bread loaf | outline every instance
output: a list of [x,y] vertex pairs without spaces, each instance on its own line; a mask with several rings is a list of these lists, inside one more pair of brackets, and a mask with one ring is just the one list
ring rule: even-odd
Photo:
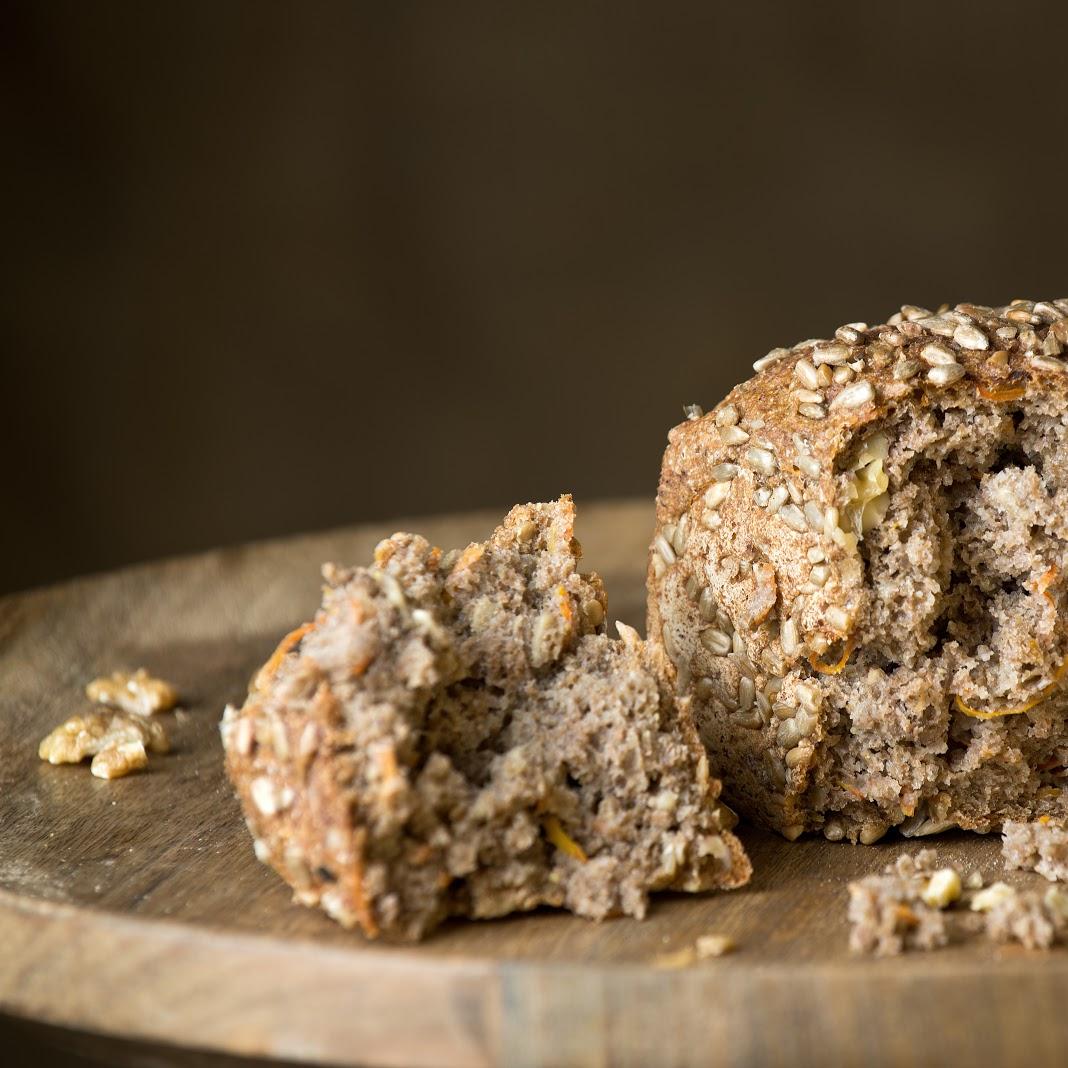
[[996,309],[967,303],[933,312],[907,305],[884,325],[847,324],[829,338],[775,350],[755,364],[756,373],[707,415],[695,409],[671,433],[662,468],[649,570],[649,638],[664,647],[677,694],[691,697],[698,727],[730,801],[791,839],[812,830],[832,838],[873,843],[891,827],[918,836],[956,826],[981,831],[1062,809],[1068,761],[1068,362],[1068,301],[1018,301]]

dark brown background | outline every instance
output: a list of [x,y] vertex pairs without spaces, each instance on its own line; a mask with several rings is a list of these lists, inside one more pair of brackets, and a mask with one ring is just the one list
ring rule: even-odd
[[[580,497],[653,493],[663,436],[685,401],[714,402],[769,346],[827,332],[844,320],[883,318],[899,303],[1067,295],[1068,25],[1064,4],[615,4],[37,3],[0,2],[1,231],[0,236],[0,592],[167,553],[365,519],[512,502],[572,490]],[[0,1024],[10,1064],[43,1063],[37,1041]]]
[[1063,4],[516,4],[3,3],[0,25],[4,200],[0,332],[3,468],[0,591],[173,552],[371,518],[509,503],[573,490],[579,498],[653,492],[664,435],[686,401],[714,402],[769,347],[889,314],[899,303],[1067,294],[1068,22]]

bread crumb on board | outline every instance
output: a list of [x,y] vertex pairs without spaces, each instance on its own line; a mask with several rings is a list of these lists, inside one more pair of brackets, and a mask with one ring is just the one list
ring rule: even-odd
[[869,876],[849,884],[850,949],[855,953],[882,956],[896,955],[909,950],[932,950],[980,933],[996,943],[1016,942],[1029,949],[1045,950],[1063,939],[1068,926],[1068,893],[1051,886],[1045,894],[1032,890],[1020,890],[1000,881],[984,887],[981,874],[973,871],[964,881],[953,867],[937,867],[937,852],[931,849],[899,858],[880,875]]
[[701,961],[721,957],[736,950],[736,944],[730,936],[716,933],[710,933],[698,937],[692,945],[688,945],[675,950],[659,954],[653,960],[653,966],[660,969],[670,970],[690,967]]

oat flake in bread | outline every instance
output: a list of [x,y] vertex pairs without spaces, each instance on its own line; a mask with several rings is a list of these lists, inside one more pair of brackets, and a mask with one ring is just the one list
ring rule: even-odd
[[628,627],[617,640],[604,634],[606,597],[599,577],[578,572],[571,499],[514,508],[488,541],[445,556],[417,535],[398,534],[378,545],[372,567],[348,569],[327,566],[323,606],[313,621],[291,634],[257,676],[244,707],[227,709],[222,728],[228,771],[240,797],[259,858],[277,869],[304,905],[319,905],[342,924],[396,939],[418,939],[449,915],[491,917],[544,905],[562,906],[595,919],[619,913],[643,916],[651,890],[733,888],[749,879],[749,861],[730,831],[734,815],[722,806],[685,699],[675,702],[663,681],[663,665]]
[[775,350],[755,364],[756,373],[706,416],[695,410],[671,432],[662,468],[649,573],[649,636],[666,650],[678,694],[692,696],[695,719],[730,802],[793,840],[807,830],[870,844],[892,827],[919,836],[956,826],[986,832],[1010,819],[1027,820],[1062,809],[1068,747],[1068,301],[1019,301],[998,309],[964,303],[936,313],[907,305],[884,325],[847,324],[832,337]]

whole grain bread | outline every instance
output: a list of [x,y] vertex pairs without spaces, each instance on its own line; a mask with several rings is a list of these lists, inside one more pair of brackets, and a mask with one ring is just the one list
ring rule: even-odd
[[833,839],[874,842],[892,827],[916,836],[956,826],[980,831],[1062,810],[1068,763],[1068,616],[1068,301],[1020,301],[996,308],[965,303],[931,312],[908,305],[884,324],[847,323],[831,337],[773,351],[753,365],[757,373],[706,415],[695,407],[671,433],[663,463],[649,568],[648,637],[665,649],[677,694],[691,696],[698,727],[730,802],[792,839],[813,830]]
[[446,555],[416,535],[398,534],[378,545],[372,567],[326,567],[323,606],[315,618],[288,636],[259,674],[242,709],[227,708],[222,727],[228,772],[240,797],[258,856],[290,883],[300,903],[320,906],[346,927],[359,925],[367,935],[416,940],[448,916],[493,917],[546,904],[597,919],[619,913],[643,916],[650,891],[738,887],[751,872],[694,728],[687,698],[675,701],[663,680],[663,661],[627,627],[616,640],[605,634],[606,596],[599,577],[579,572],[572,501],[566,496],[556,503],[515,507],[489,540]]

